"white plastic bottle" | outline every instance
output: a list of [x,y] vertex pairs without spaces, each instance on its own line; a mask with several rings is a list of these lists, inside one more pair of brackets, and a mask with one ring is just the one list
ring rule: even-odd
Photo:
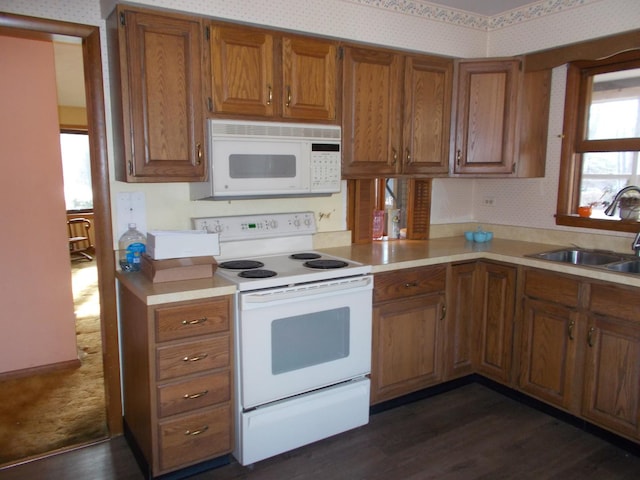
[[138,231],[135,223],[128,224],[128,230],[119,238],[119,261],[122,272],[128,272],[139,271],[141,266],[141,256],[146,250],[146,239],[145,235]]

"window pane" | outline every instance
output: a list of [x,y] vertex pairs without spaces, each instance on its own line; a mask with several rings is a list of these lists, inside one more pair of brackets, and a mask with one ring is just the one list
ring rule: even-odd
[[61,146],[66,209],[70,210],[93,209],[93,203],[88,135],[87,134],[65,133],[61,133]]
[[594,75],[593,82],[591,103],[589,107],[589,113],[587,139],[593,140],[629,138],[640,138],[640,124],[639,120],[640,102],[640,69],[634,69]]
[[638,157],[638,152],[594,152],[583,154],[579,205],[592,205],[593,209],[592,217],[606,218],[603,211],[611,202],[618,191],[629,185],[637,185],[640,175]]

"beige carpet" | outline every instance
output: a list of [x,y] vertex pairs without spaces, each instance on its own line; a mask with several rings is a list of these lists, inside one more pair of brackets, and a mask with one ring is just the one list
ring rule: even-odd
[[100,326],[99,296],[97,286],[97,272],[95,262],[73,262],[73,286],[75,305],[78,354],[81,364],[80,368],[0,382],[0,465],[12,463],[60,449],[66,448],[107,437]]

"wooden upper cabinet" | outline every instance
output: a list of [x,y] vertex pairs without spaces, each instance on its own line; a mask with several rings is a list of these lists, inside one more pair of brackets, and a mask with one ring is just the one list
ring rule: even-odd
[[212,25],[210,29],[210,47],[213,100],[213,112],[270,117],[274,115],[274,91],[277,87],[274,83],[274,55],[273,36],[265,31],[243,27]]
[[482,61],[459,61],[458,66],[458,77],[457,106],[454,164],[454,173],[491,173],[508,174],[513,173],[515,164],[516,126],[516,113],[518,97],[519,60]]
[[113,68],[115,89],[120,82],[120,89],[114,92],[115,137],[123,160],[116,169],[116,179],[132,182],[202,181],[206,178],[205,163],[204,118],[202,24],[199,18],[164,13],[158,14],[135,8],[118,6],[110,21],[118,46],[111,49],[119,65]]
[[282,40],[282,84],[283,88],[282,103],[282,114],[284,118],[319,120],[336,120],[337,78],[337,49],[335,43],[303,37],[285,36]]
[[454,150],[451,155],[451,171],[453,175],[544,177],[546,155],[551,79],[551,70],[523,73],[521,58],[492,60],[462,60],[457,62],[457,83],[455,129],[453,136]]
[[211,46],[210,50],[213,99],[212,114],[234,114],[247,116],[304,120],[335,121],[336,117],[337,47],[335,42],[320,40],[298,36],[282,36],[275,32],[248,27],[216,24],[211,24],[210,29]]
[[449,59],[427,56],[406,56],[398,52],[346,47],[344,62],[343,109],[343,175],[353,177],[434,174],[447,174],[448,168],[449,135],[451,108],[453,62]]
[[435,174],[448,172],[453,66],[452,60],[433,57],[408,56],[405,61],[404,88],[404,109],[402,174]]
[[393,52],[353,47],[346,47],[344,51],[343,76],[343,159],[342,174],[347,177],[370,176],[390,176],[396,173],[401,153],[401,133],[400,124],[402,89],[403,57]]

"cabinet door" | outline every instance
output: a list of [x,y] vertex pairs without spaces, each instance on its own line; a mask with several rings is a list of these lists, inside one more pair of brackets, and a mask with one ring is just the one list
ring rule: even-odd
[[476,371],[493,379],[505,383],[511,383],[511,376],[513,333],[513,325],[515,301],[515,291],[516,269],[508,266],[482,262],[479,266],[479,279],[482,293],[479,313],[476,319],[476,325],[477,333],[473,333],[478,343],[476,347]]
[[343,104],[343,165],[342,172],[344,176],[379,176],[392,175],[400,170],[401,157],[401,133],[400,116],[402,88],[402,56],[386,51],[346,47],[344,57]]
[[283,78],[282,113],[284,118],[318,120],[336,120],[336,81],[337,77],[336,56],[336,45],[330,42],[300,37],[293,37],[287,36],[282,39]]
[[446,325],[447,330],[446,353],[447,364],[445,373],[447,378],[455,378],[473,373],[472,354],[472,328],[478,304],[477,299],[478,277],[476,271],[476,262],[453,265],[449,292]]
[[516,137],[516,122],[520,60],[482,61],[461,61],[458,66],[458,79],[454,169],[454,173],[505,174],[514,174]]
[[587,346],[583,403],[583,416],[605,427],[610,428],[619,433],[636,439],[640,438],[640,324],[598,315],[590,317],[587,334]]
[[373,349],[371,378],[372,386],[371,402],[375,403],[403,395],[440,382],[442,378],[442,363],[441,346],[442,318],[444,314],[444,296],[437,294],[386,303],[373,309]]
[[578,331],[578,312],[571,308],[526,298],[524,299],[520,374],[519,383],[522,390],[552,404],[569,410],[575,389],[573,384],[576,379],[576,358]]
[[164,15],[125,10],[120,12],[120,43],[123,116],[123,137],[127,165],[119,172],[118,179],[134,182],[186,181],[201,181],[205,179],[204,145],[204,118],[202,78],[202,28],[200,20],[182,16]]
[[243,27],[212,25],[211,30],[211,61],[214,102],[214,112],[270,117],[274,115],[274,97],[277,87],[274,83],[274,60],[272,35],[264,31]]
[[410,56],[405,59],[404,88],[404,120],[403,131],[402,174],[422,174],[447,173],[449,162],[449,148],[453,60]]

